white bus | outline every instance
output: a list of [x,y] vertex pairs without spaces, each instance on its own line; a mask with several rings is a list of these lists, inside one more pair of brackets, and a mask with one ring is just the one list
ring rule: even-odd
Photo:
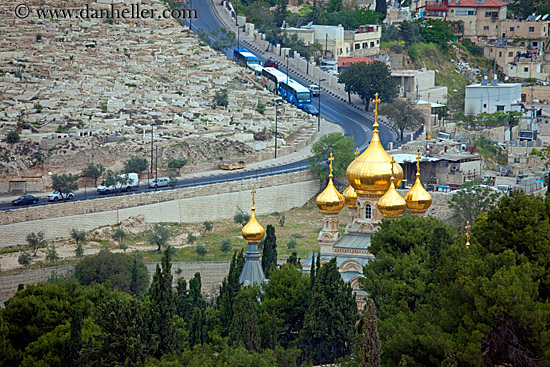
[[279,94],[280,83],[287,80],[287,75],[276,69],[271,67],[267,67],[262,70],[262,79],[264,84],[269,91]]
[[253,71],[256,77],[261,79],[262,77],[262,72],[263,68],[261,65],[255,64],[249,64],[248,67],[250,69]]

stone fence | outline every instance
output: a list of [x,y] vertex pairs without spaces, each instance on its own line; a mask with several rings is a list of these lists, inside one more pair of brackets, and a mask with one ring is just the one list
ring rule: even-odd
[[68,238],[72,228],[88,231],[104,226],[115,225],[128,218],[143,215],[147,223],[169,222],[186,223],[198,223],[208,220],[221,220],[233,217],[235,210],[239,207],[246,211],[251,205],[250,191],[253,185],[257,188],[256,205],[258,214],[268,214],[276,211],[280,212],[304,205],[320,190],[319,180],[308,172],[291,173],[226,183],[220,183],[196,187],[159,191],[155,191],[126,195],[24,208],[0,212],[0,247],[7,247],[26,243],[26,236],[32,232],[43,231],[47,240]]

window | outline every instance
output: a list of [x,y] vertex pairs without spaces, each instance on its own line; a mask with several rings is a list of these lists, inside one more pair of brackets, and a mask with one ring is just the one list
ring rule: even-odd
[[360,49],[360,44],[355,44],[355,48],[356,50]]
[[370,47],[375,47],[375,45],[373,41],[370,42]]
[[365,42],[362,44],[362,48],[364,49],[368,48],[368,44],[369,43]]
[[483,108],[487,108],[487,104],[483,104]]
[[520,158],[514,158],[514,163],[520,163]]
[[509,57],[513,57],[513,52],[509,52],[508,55]]
[[510,27],[510,32],[513,32],[515,29],[515,27]]
[[476,10],[474,9],[457,9],[456,12],[456,16],[461,16],[476,15]]
[[377,45],[380,44],[380,40],[377,40],[376,43]]
[[372,217],[372,209],[370,204],[366,204],[365,209],[365,218],[367,219],[371,219]]
[[533,33],[534,31],[534,27],[529,27],[528,30],[529,33]]
[[499,51],[499,57],[502,57],[502,51]]
[[483,28],[484,30],[488,30],[489,28],[489,26],[484,26]]
[[524,67],[524,72],[528,72],[529,70],[529,68],[528,67]]
[[485,16],[488,17],[496,17],[494,18],[498,17],[498,12],[485,12]]
[[534,41],[532,43],[533,48],[534,47],[538,47],[538,42]]
[[504,111],[504,106],[498,105],[497,106],[497,111]]

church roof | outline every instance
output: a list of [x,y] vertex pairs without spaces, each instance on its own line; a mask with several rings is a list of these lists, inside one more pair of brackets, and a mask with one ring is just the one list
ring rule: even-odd
[[340,274],[342,278],[345,282],[349,282],[353,279],[357,277],[362,277],[362,278],[366,277],[361,273],[356,271],[344,271],[346,272],[341,272]]
[[370,245],[371,234],[367,233],[350,233],[343,236],[339,241],[334,244],[334,248],[360,249],[367,249]]
[[256,244],[249,244],[249,250],[245,256],[246,257],[246,261],[240,276],[239,281],[242,284],[251,285],[259,285],[266,280],[261,264],[260,259],[260,255],[255,248]]

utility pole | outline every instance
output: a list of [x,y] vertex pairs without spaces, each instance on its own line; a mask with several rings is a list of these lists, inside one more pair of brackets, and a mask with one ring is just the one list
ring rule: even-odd
[[158,179],[158,144],[155,148],[155,179]]
[[277,157],[277,131],[278,113],[278,103],[276,102],[275,106],[276,110],[275,121],[275,151],[274,153],[276,159]]
[[534,109],[534,99],[533,101],[534,93],[534,86],[532,83],[531,88],[531,113],[530,126],[529,130],[533,130]]
[[151,178],[153,175],[153,163],[154,145],[154,128],[155,124],[153,123],[151,126],[151,151],[150,166],[150,170],[149,177]]

